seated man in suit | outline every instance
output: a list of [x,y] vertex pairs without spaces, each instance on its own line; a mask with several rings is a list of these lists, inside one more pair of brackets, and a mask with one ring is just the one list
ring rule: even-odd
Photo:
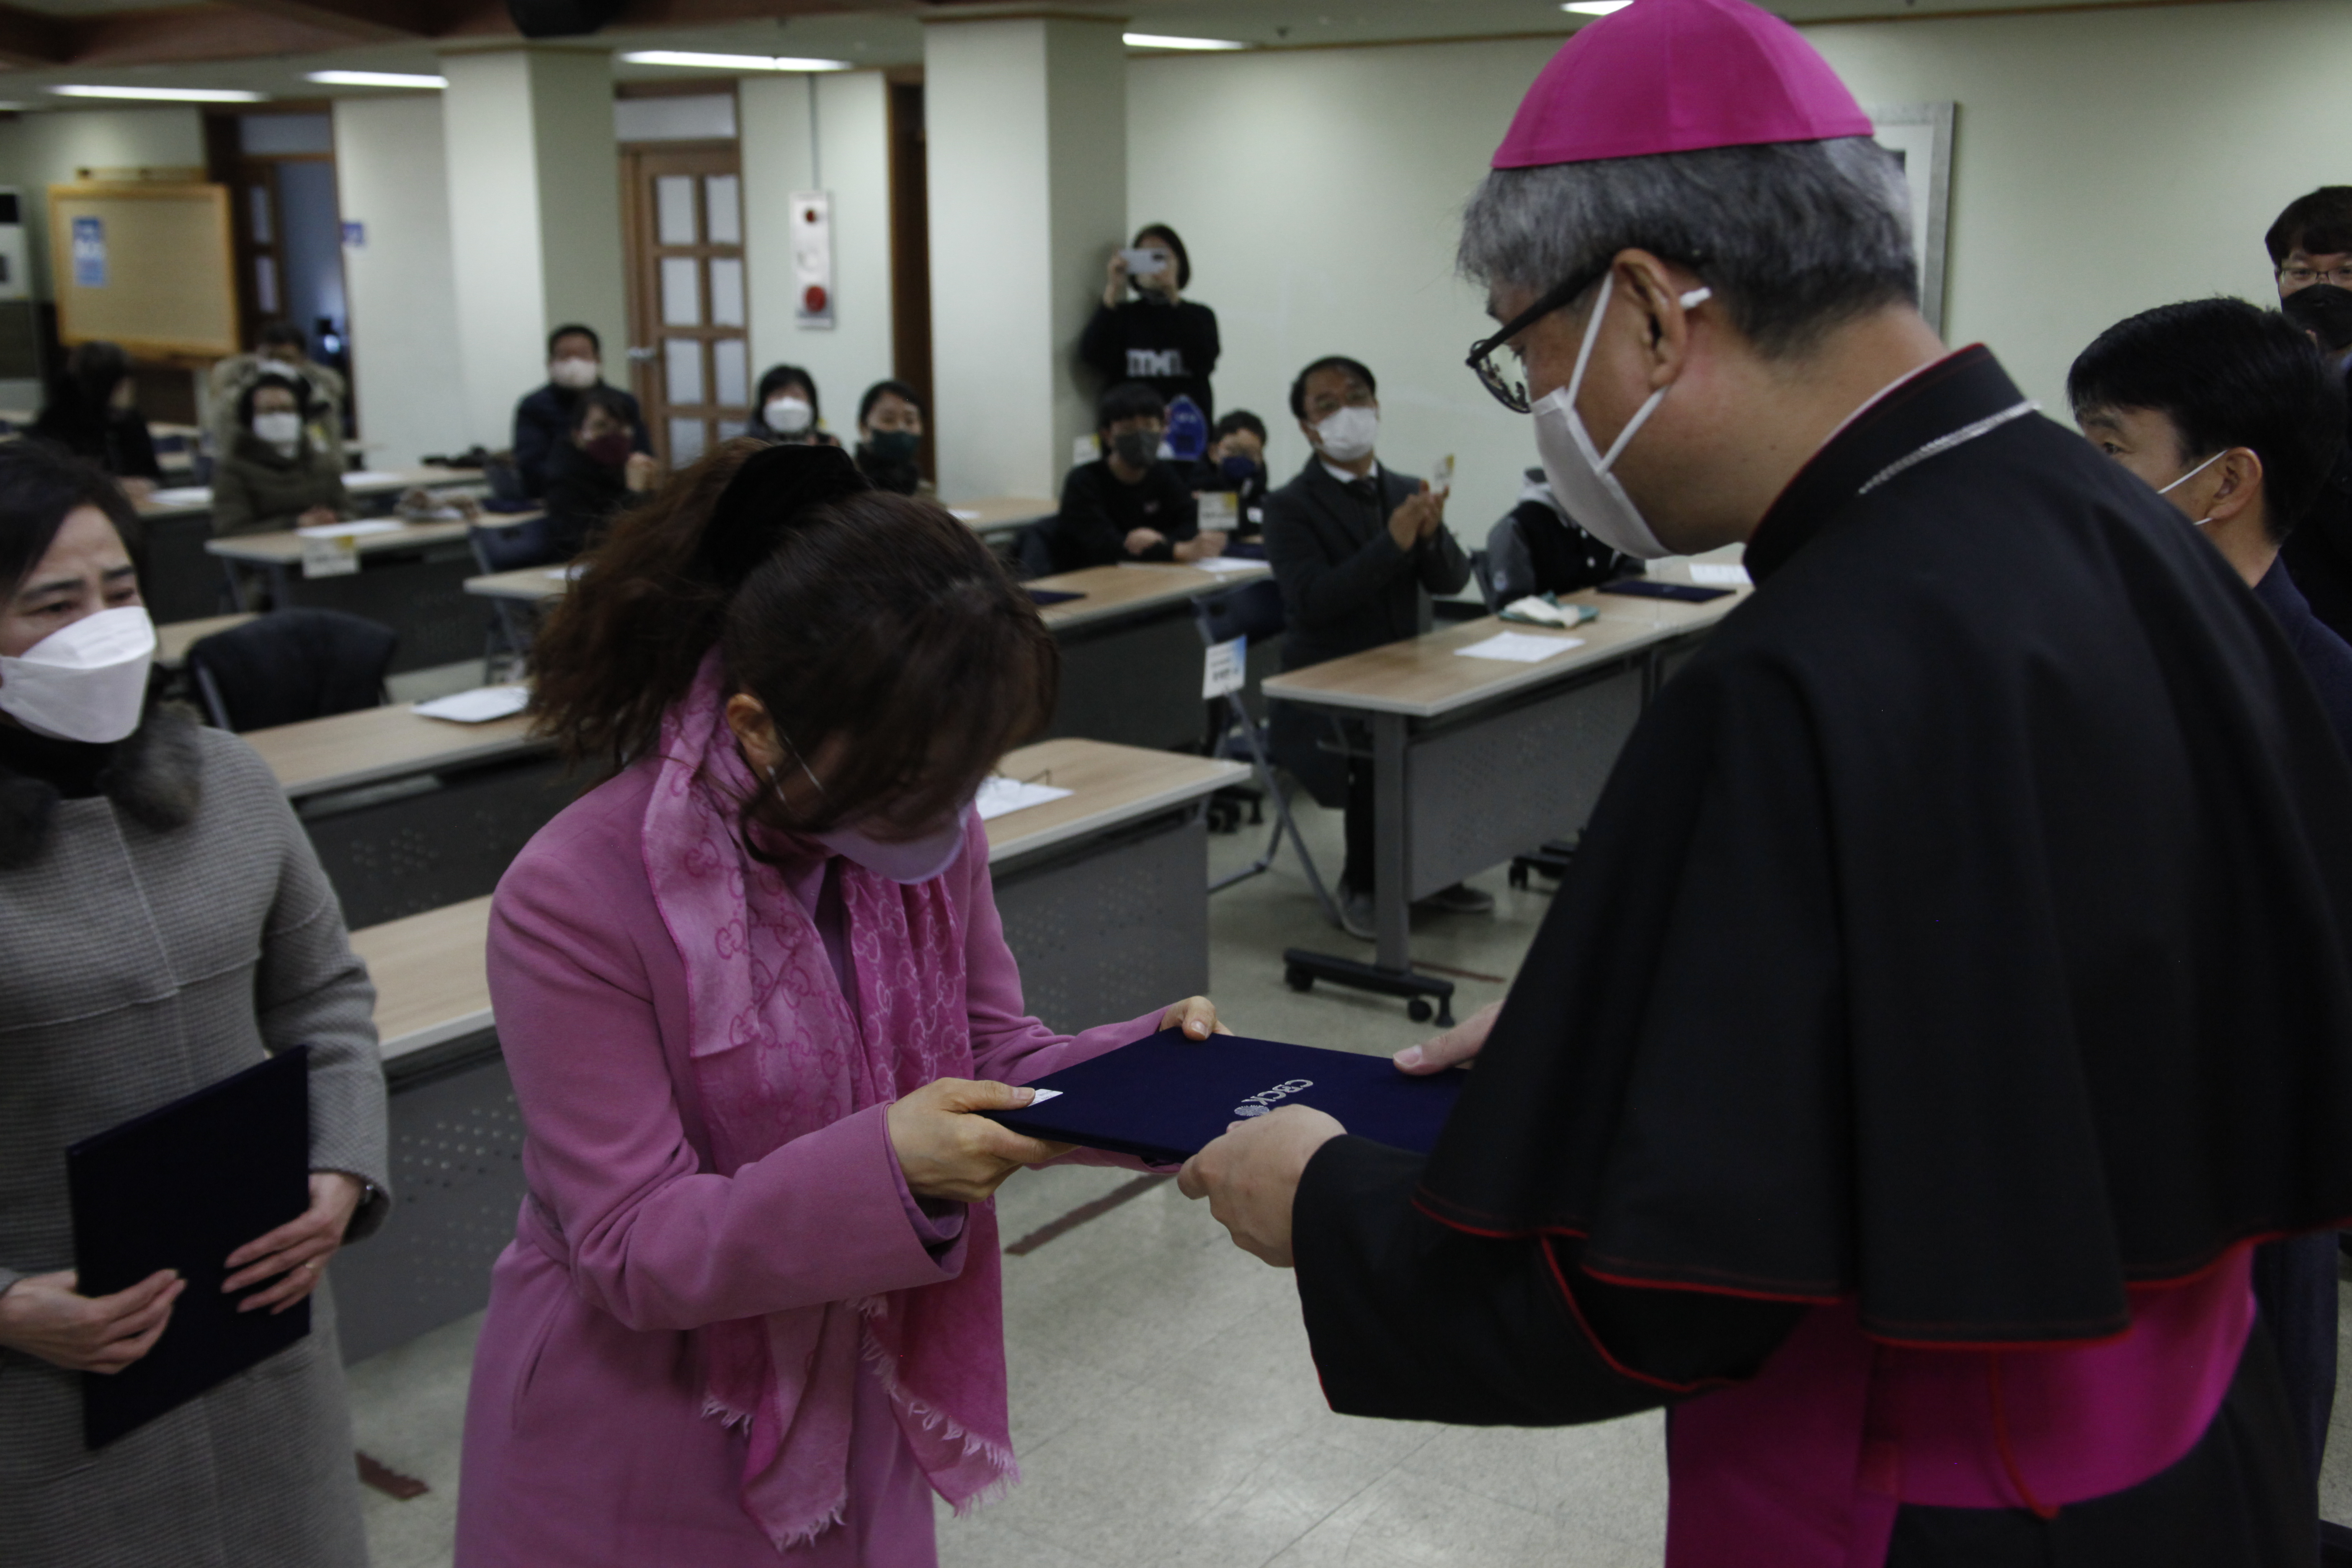
[[587,325],[573,323],[557,327],[549,336],[548,384],[522,397],[516,409],[512,442],[513,458],[527,494],[534,499],[545,496],[551,479],[550,464],[558,449],[567,444],[580,415],[581,395],[591,388],[602,388],[625,406],[632,450],[650,454],[652,449],[641,412],[633,395],[603,383],[599,334]]
[[[1287,671],[1416,636],[1431,625],[1430,595],[1458,592],[1470,577],[1467,557],[1444,523],[1444,494],[1432,492],[1423,481],[1385,469],[1376,458],[1379,416],[1376,382],[1369,368],[1345,356],[1328,356],[1306,367],[1290,388],[1290,408],[1315,454],[1296,479],[1266,498],[1264,543],[1286,605],[1283,668]],[[1370,760],[1349,758],[1342,780],[1338,761],[1318,745],[1328,729],[1321,713],[1276,703],[1271,713],[1276,756],[1326,805],[1345,803],[1346,858],[1339,887],[1343,925],[1353,936],[1372,940],[1373,788]],[[1457,884],[1421,900],[1420,908],[1481,913],[1493,908],[1492,895]]]
[[1165,406],[1158,392],[1139,382],[1125,382],[1108,389],[1098,406],[1097,435],[1103,455],[1073,468],[1066,479],[1059,514],[1048,526],[1054,570],[1065,571],[1128,562],[1185,562],[1219,555],[1227,539],[1223,531],[1199,532],[1192,489],[1185,473],[1158,456],[1165,425]]

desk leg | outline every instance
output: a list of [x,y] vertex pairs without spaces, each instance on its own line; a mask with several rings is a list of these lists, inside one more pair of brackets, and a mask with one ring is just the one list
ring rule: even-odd
[[282,609],[293,605],[294,599],[288,568],[285,563],[274,562],[269,564],[272,609]]
[[220,564],[224,573],[229,601],[234,611],[244,614],[249,609],[246,595],[243,580],[236,562],[222,558]]
[[1373,896],[1377,936],[1376,961],[1380,968],[1403,974],[1410,970],[1409,809],[1405,795],[1406,720],[1402,715],[1381,713],[1372,718],[1375,814],[1374,882]]

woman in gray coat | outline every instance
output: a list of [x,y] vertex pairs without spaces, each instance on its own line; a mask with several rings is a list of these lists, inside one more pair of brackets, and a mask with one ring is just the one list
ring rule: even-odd
[[[145,700],[152,642],[131,562],[136,520],[110,481],[77,461],[21,442],[0,450],[0,1559],[23,1568],[169,1563],[180,1568],[361,1568],[365,1563],[347,1408],[323,1268],[339,1245],[380,1225],[388,1204],[383,1089],[371,1016],[373,994],[318,862],[272,774],[246,743]],[[295,1345],[100,1450],[83,1447],[81,1376],[121,1371],[166,1335],[183,1283],[167,1273],[96,1299],[77,1292],[65,1173],[66,1147],[299,1044],[310,1046],[311,1203],[304,1215],[233,1252],[227,1289],[255,1289],[247,1310],[281,1310],[315,1291],[312,1332]]]

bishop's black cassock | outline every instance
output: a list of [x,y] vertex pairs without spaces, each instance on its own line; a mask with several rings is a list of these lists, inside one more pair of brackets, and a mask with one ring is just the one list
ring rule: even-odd
[[1661,693],[1629,742],[1448,1129],[1427,1161],[1345,1137],[1315,1156],[1293,1211],[1299,1289],[1325,1390],[1340,1412],[1477,1424],[1570,1424],[1671,1404],[1669,1568],[1721,1563],[2242,1566],[2311,1561],[2315,1503],[2245,1285],[2249,1243],[2352,1214],[2352,774],[2277,625],[2183,518],[2074,435],[2033,414],[1989,353],[1958,353],[1895,387],[1824,446],[1770,509],[1747,550],[1758,589]]

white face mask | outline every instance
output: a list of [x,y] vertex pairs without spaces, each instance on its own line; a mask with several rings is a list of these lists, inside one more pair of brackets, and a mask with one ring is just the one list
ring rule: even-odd
[[[2217,452],[2158,490],[2158,495],[2167,495],[2226,455],[2226,451]],[[2201,528],[2213,520],[2210,514],[2204,518],[2195,520],[2192,525]]]
[[291,447],[300,440],[303,429],[300,415],[290,412],[258,413],[253,419],[253,431],[257,439],[283,447]]
[[1374,453],[1379,426],[1378,411],[1369,406],[1347,406],[1336,411],[1314,426],[1322,453],[1332,461],[1344,464],[1358,461]]
[[[1534,404],[1536,443],[1552,493],[1573,521],[1616,551],[1643,560],[1658,559],[1673,553],[1658,538],[1610,469],[1671,388],[1660,387],[1640,406],[1605,456],[1598,450],[1575,405],[1614,287],[1612,273],[1593,307],[1570,384]],[[1679,297],[1685,310],[1712,297],[1710,289],[1701,288]]]
[[16,658],[0,657],[0,708],[29,730],[52,739],[106,744],[124,739],[137,729],[144,708],[149,672],[156,645],[154,630],[145,608],[134,605],[94,613],[58,630]]
[[797,397],[779,396],[767,402],[762,408],[762,418],[770,428],[781,434],[792,435],[805,432],[814,424],[815,414],[812,404]]
[[594,385],[600,378],[600,365],[597,360],[591,358],[567,357],[552,361],[550,367],[550,379],[554,384],[567,389],[579,390]]

